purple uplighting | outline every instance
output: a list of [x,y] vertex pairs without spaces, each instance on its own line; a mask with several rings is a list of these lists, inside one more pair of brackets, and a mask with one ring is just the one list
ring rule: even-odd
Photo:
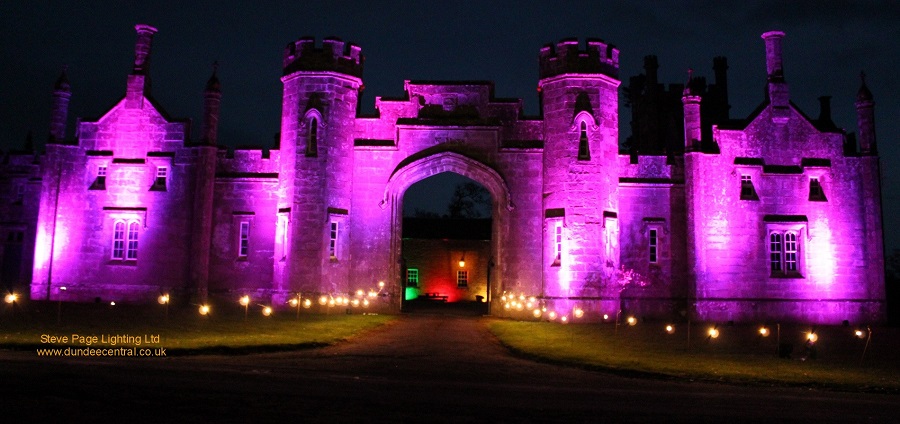
[[[490,247],[468,266],[488,275],[484,293],[495,316],[528,317],[533,311],[502,307],[505,292],[532,297],[552,311],[576,311],[597,322],[604,314],[674,319],[686,317],[712,321],[878,322],[885,319],[885,283],[879,159],[875,135],[873,95],[863,81],[856,99],[835,99],[855,106],[859,128],[856,139],[832,123],[829,98],[823,98],[819,119],[812,119],[791,102],[788,79],[783,67],[784,32],[765,32],[758,46],[765,50],[766,94],[751,116],[735,119],[728,114],[726,60],[716,57],[714,84],[691,72],[685,84],[663,85],[656,80],[656,57],[645,58],[645,74],[630,78],[628,94],[634,116],[629,145],[620,145],[620,100],[619,49],[600,40],[564,40],[538,49],[540,116],[526,116],[521,99],[495,98],[493,82],[405,81],[402,97],[376,97],[374,115],[360,114],[364,59],[360,46],[334,38],[302,38],[284,47],[280,138],[277,149],[249,148],[231,151],[217,145],[220,103],[229,93],[214,69],[203,93],[203,117],[199,140],[191,140],[190,120],[171,118],[150,94],[152,39],[166,35],[147,25],[137,25],[133,67],[121,99],[96,119],[79,118],[72,138],[66,138],[67,105],[80,88],[63,73],[52,94],[51,136],[39,165],[28,170],[40,181],[39,207],[36,211],[31,299],[154,303],[163,292],[205,303],[209,298],[241,292],[277,309],[302,292],[303,299],[348,295],[384,283],[368,310],[399,313],[407,278],[401,236],[404,195],[411,185],[447,171],[482,184],[492,198]],[[462,259],[454,255],[440,280],[455,291]]]

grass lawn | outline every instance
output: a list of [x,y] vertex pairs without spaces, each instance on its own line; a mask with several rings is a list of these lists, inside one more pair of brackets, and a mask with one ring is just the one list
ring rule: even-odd
[[[195,307],[170,308],[167,315],[164,307],[158,305],[136,306],[97,304],[61,304],[61,312],[57,303],[34,302],[14,310],[7,308],[0,313],[0,349],[29,350],[43,348],[75,347],[84,348],[135,347],[134,342],[123,342],[115,346],[102,342],[103,335],[109,340],[116,335],[141,338],[159,336],[158,343],[143,343],[141,347],[164,347],[169,355],[269,352],[331,345],[392,321],[394,317],[387,315],[337,314],[331,315],[301,314],[299,320],[293,310],[277,311],[267,318],[253,310],[246,319],[241,307],[215,308],[206,316],[201,316]],[[94,336],[102,339],[90,345],[71,341],[75,334],[89,337]],[[42,336],[69,337],[67,342],[42,342]]]
[[[616,372],[628,375],[649,375],[664,378],[715,381],[749,384],[821,387],[831,389],[898,393],[900,389],[900,331],[890,328],[874,328],[869,346],[863,359],[866,340],[854,337],[853,327],[819,327],[814,330],[819,337],[815,347],[815,358],[804,359],[806,334],[811,328],[799,326],[781,326],[779,339],[776,327],[772,325],[769,337],[760,337],[757,326],[718,326],[719,338],[708,338],[709,325],[691,325],[690,346],[688,340],[687,324],[677,325],[672,335],[665,332],[665,323],[641,323],[633,327],[610,324],[567,324],[497,320],[488,325],[502,343],[517,353],[530,358]],[[779,342],[794,347],[790,358],[779,358],[776,353]]]

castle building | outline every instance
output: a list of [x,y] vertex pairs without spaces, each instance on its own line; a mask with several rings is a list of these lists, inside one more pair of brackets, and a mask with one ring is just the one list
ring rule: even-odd
[[819,119],[810,119],[792,103],[782,64],[782,32],[765,33],[766,98],[747,119],[729,118],[725,59],[715,59],[715,85],[695,77],[667,92],[656,80],[656,59],[645,61],[646,74],[632,79],[628,97],[636,114],[630,150],[619,151],[619,50],[600,40],[567,40],[539,49],[540,117],[525,116],[521,99],[495,98],[492,83],[406,81],[402,98],[376,97],[373,117],[357,114],[364,58],[358,46],[335,39],[299,39],[284,48],[281,138],[275,149],[226,149],[216,146],[221,90],[215,71],[205,87],[203,119],[199,137],[192,140],[189,121],[170,117],[149,93],[149,75],[153,27],[138,24],[134,64],[123,99],[97,118],[80,118],[73,138],[66,138],[67,109],[72,90],[64,74],[54,88],[50,136],[44,155],[10,155],[4,171],[9,194],[24,204],[7,206],[6,233],[22,232],[3,247],[21,245],[21,260],[30,267],[32,300],[151,302],[162,292],[184,299],[233,301],[240,294],[277,307],[296,295],[314,299],[374,292],[368,307],[382,312],[399,312],[409,278],[401,238],[403,194],[413,183],[449,171],[479,182],[492,196],[490,240],[478,249],[480,259],[466,262],[484,283],[462,297],[483,296],[496,316],[532,315],[503,303],[512,296],[526,296],[561,315],[578,308],[591,320],[622,310],[648,317],[689,317],[719,321],[779,320],[829,323],[883,321],[885,311],[880,184],[872,96],[863,82],[856,100],[859,144],[831,122],[827,99]]

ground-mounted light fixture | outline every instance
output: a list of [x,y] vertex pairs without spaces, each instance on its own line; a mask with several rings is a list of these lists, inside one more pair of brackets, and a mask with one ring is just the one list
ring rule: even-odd
[[762,337],[768,337],[770,333],[770,330],[765,326],[761,326],[758,330],[758,334]]
[[273,311],[273,309],[269,306],[264,306],[262,309],[262,315],[268,317],[272,315]]
[[245,311],[245,315],[244,320],[247,321],[249,302],[250,304],[250,297],[247,295],[245,295],[240,298],[239,299],[239,303],[244,307]]
[[210,306],[209,306],[205,304],[200,306],[198,310],[200,315],[205,316],[207,316],[210,312]]
[[806,340],[810,343],[816,343],[818,340],[818,335],[814,332],[816,331],[809,331],[806,336]]
[[637,323],[637,319],[633,316],[629,316],[626,320],[629,326],[635,326]]
[[170,297],[168,293],[164,293],[164,294],[159,295],[157,300],[160,305],[164,305],[165,307],[165,315],[166,321],[168,318],[168,311],[170,299]]
[[14,293],[11,293],[6,295],[4,299],[5,303],[10,304],[14,304],[18,299],[18,295]]
[[708,331],[708,337],[711,339],[715,339],[719,337],[720,333],[720,331],[716,328],[718,327],[710,327]]
[[665,329],[666,333],[671,334],[675,333],[675,329],[674,325],[669,324],[665,326]]

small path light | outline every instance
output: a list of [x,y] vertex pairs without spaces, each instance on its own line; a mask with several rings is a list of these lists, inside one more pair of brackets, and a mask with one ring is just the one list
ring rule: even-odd
[[671,334],[673,334],[675,330],[675,328],[673,325],[669,324],[670,325],[666,325],[665,329],[666,333]]
[[629,316],[626,320],[629,326],[635,326],[637,323],[637,319],[633,316]]
[[18,299],[18,295],[14,293],[11,293],[6,295],[4,299],[5,303],[10,304],[14,304]]
[[872,331],[870,326],[867,326],[865,331],[858,329],[855,332],[856,337],[861,338],[865,337],[866,339],[865,347],[861,356],[860,363],[861,364],[863,363],[868,346],[869,346],[872,335]]
[[273,311],[271,307],[269,306],[264,306],[262,310],[262,315],[267,317],[271,316]]
[[716,327],[712,327],[708,330],[708,334],[709,338],[714,339],[718,338],[720,333],[718,329]]
[[250,297],[247,295],[243,295],[239,300],[240,305],[244,306],[245,312],[245,321],[247,320],[248,312],[248,308],[250,301]]
[[200,315],[207,316],[210,312],[210,308],[209,306],[204,304],[200,306],[198,312],[199,310]]
[[758,332],[761,337],[768,337],[770,333],[769,329],[767,327],[763,326],[759,328]]

